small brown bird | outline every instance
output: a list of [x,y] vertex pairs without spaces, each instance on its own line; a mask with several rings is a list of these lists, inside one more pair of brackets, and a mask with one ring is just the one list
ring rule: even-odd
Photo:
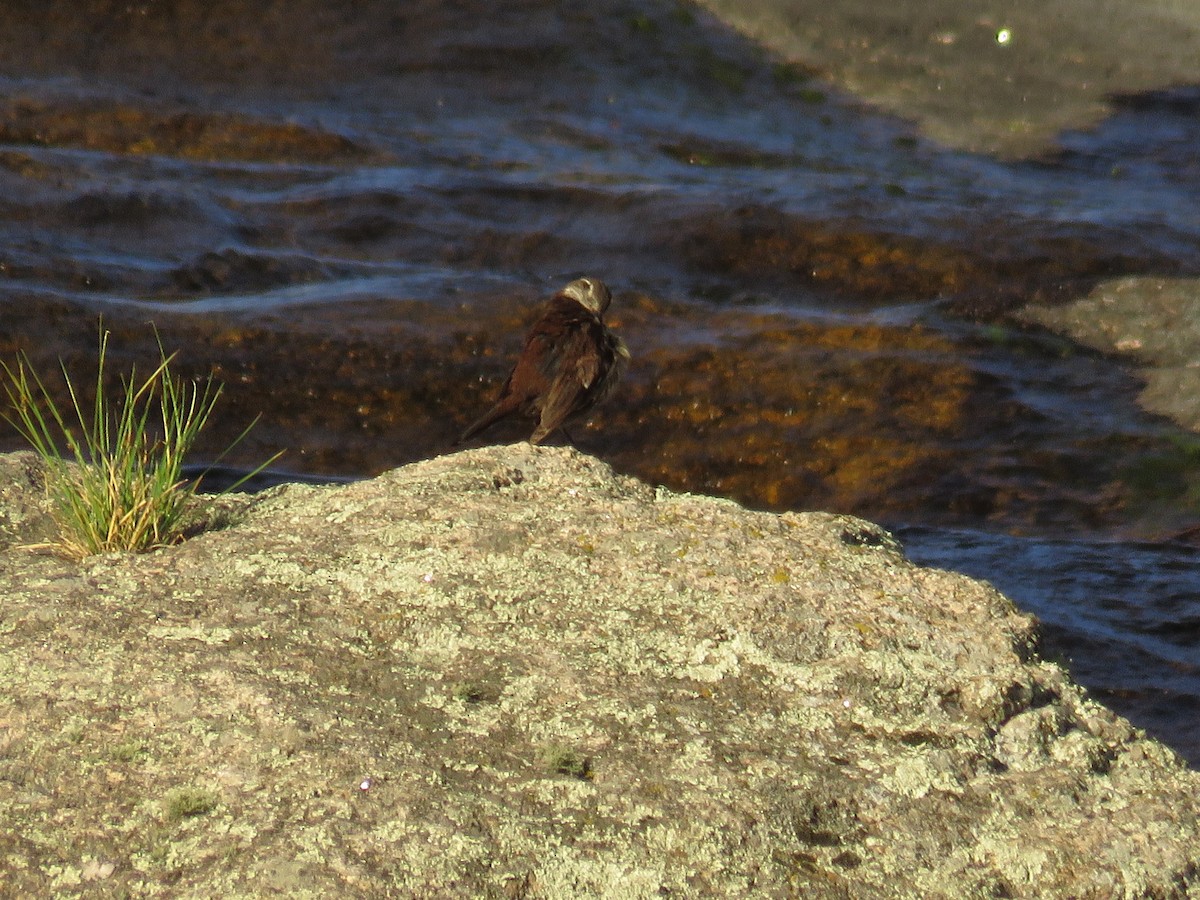
[[528,441],[537,445],[570,419],[589,410],[611,394],[628,362],[629,353],[623,341],[604,325],[602,317],[611,302],[611,292],[599,279],[581,278],[569,283],[549,301],[542,315],[529,332],[520,355],[492,407],[460,436],[458,444],[513,413],[536,418],[538,424]]

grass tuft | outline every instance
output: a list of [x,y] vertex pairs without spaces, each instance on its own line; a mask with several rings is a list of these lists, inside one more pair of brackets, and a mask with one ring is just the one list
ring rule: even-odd
[[591,759],[573,748],[557,743],[552,743],[542,748],[540,752],[540,760],[543,766],[553,773],[565,775],[582,780],[590,781],[593,776]]
[[164,812],[169,820],[176,821],[209,813],[217,807],[219,799],[215,793],[207,789],[188,786],[177,788],[169,792],[164,799]]
[[[188,383],[169,372],[176,354],[167,355],[159,341],[160,362],[148,376],[139,380],[136,369],[123,379],[116,403],[107,398],[104,388],[109,332],[101,333],[94,403],[85,404],[64,363],[61,367],[70,404],[60,410],[43,380],[34,372],[26,354],[19,354],[15,368],[0,362],[7,379],[4,388],[13,413],[4,416],[31,445],[47,466],[47,486],[60,538],[52,546],[73,559],[112,551],[144,551],[169,545],[181,540],[187,507],[199,484],[182,478],[183,461],[208,420],[223,388],[211,379]],[[251,429],[252,422],[224,452],[239,443]],[[278,453],[245,478],[250,478],[278,458]]]

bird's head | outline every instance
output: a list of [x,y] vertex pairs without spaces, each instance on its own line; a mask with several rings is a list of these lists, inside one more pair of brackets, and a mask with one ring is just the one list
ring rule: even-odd
[[562,289],[561,294],[575,300],[587,309],[597,315],[602,315],[611,303],[611,292],[604,282],[598,279],[585,277],[572,281]]

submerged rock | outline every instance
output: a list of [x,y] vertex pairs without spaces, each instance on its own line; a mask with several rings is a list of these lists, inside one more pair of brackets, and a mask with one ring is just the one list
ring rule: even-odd
[[[946,145],[1010,156],[1034,155],[1045,150],[1063,130],[1089,127],[1107,115],[1124,94],[1153,90],[1168,85],[1193,82],[1197,32],[1197,8],[1192,4],[1155,0],[1139,6],[1111,4],[1100,22],[1094,4],[1065,0],[1015,0],[999,8],[985,0],[881,6],[869,0],[854,0],[833,4],[795,0],[699,0],[701,4],[784,59],[797,60],[823,71],[863,99],[919,124],[923,130]],[[1162,46],[1161,54],[1144,54],[1144,46]]]
[[10,890],[30,896],[103,889],[136,897],[180,889],[194,896],[262,895],[591,897],[724,896],[1175,896],[1194,888],[1200,857],[1200,774],[1084,694],[1061,669],[1035,655],[1036,624],[986,583],[909,564],[888,534],[861,520],[818,513],[759,514],[727,501],[655,490],[573,450],[513,445],[443,456],[344,487],[289,486],[221,501],[210,530],[165,551],[70,562],[20,546],[46,537],[37,463],[27,453],[0,457],[0,748],[0,852]]
[[1200,431],[1200,336],[1195,325],[1200,314],[1200,280],[1193,278],[1166,278],[1149,276],[1112,279],[1097,284],[1090,293],[1065,304],[1029,304],[1014,315],[1017,321],[1044,326],[1096,350],[1126,357],[1146,384],[1140,400],[1149,411],[1168,417],[1191,431]]

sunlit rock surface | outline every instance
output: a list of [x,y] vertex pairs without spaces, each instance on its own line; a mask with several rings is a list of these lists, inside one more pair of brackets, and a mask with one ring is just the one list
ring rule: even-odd
[[28,897],[94,891],[142,897],[180,889],[197,896],[291,895],[584,897],[731,896],[1183,896],[1200,865],[1200,774],[1081,692],[1059,667],[1036,657],[1034,622],[985,583],[910,565],[885,531],[849,516],[750,512],[734,503],[651,488],[573,450],[512,445],[439,457],[345,487],[282,486],[255,497],[226,497],[203,517],[209,528],[176,547],[140,556],[110,555],[74,564],[28,547],[49,536],[38,463],[26,453],[0,458],[0,842],[7,889]]

